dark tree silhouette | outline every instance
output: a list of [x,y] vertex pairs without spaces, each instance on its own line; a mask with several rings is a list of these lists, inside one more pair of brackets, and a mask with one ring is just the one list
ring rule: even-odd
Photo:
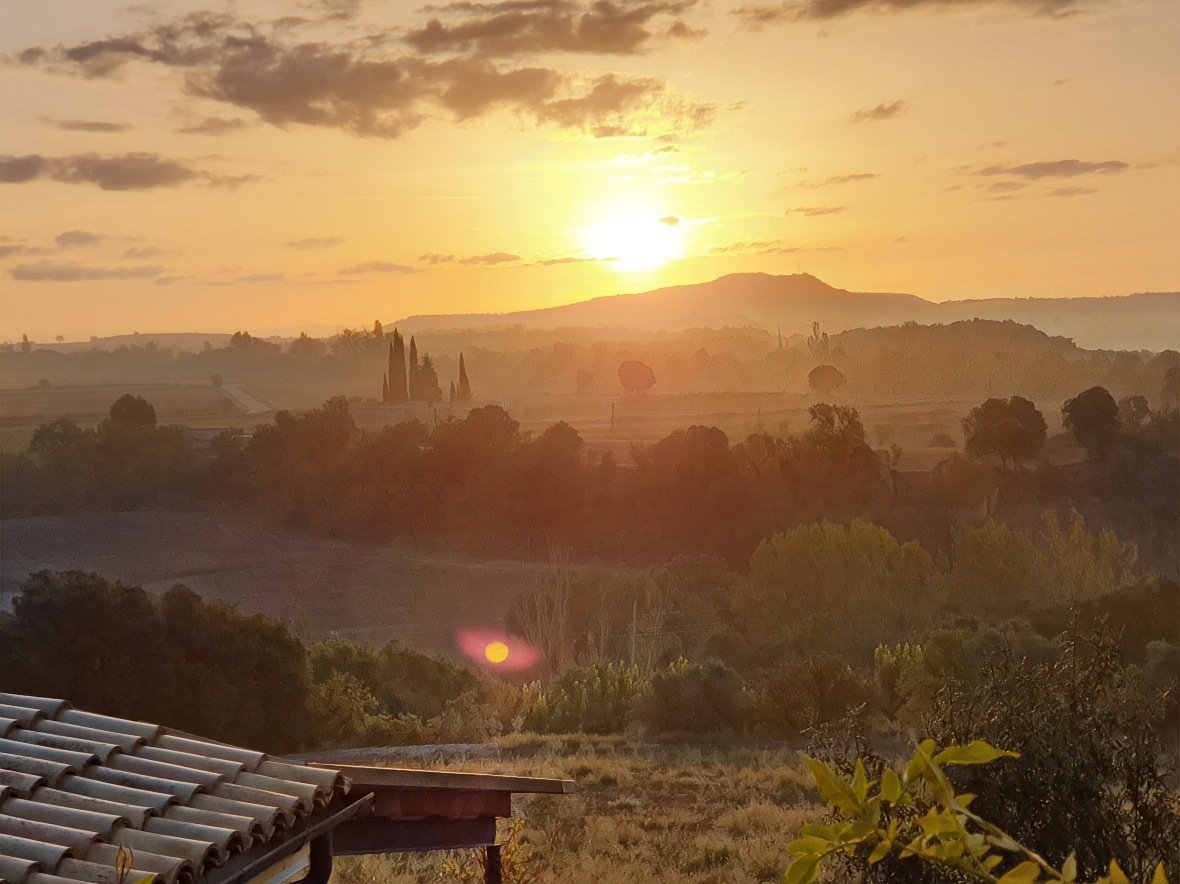
[[1180,405],[1180,367],[1173,365],[1168,368],[1164,375],[1160,395],[1161,401],[1166,405],[1175,406]]
[[422,361],[417,373],[420,399],[431,404],[441,402],[442,394],[433,360],[428,354],[424,354]]
[[389,388],[388,375],[383,373],[383,378],[382,395],[381,399],[382,403],[389,404]]
[[963,422],[965,449],[969,454],[980,458],[994,454],[1000,458],[1002,468],[1006,470],[1009,462],[1017,463],[1031,459],[1043,448],[1046,438],[1047,426],[1043,416],[1030,400],[1016,395],[1007,400],[992,398],[971,410]]
[[449,385],[448,402],[450,404],[456,403],[457,399],[457,394],[456,387],[454,381],[451,381]]
[[[813,322],[812,329],[812,333],[807,340],[808,349],[812,357],[816,360],[822,363],[828,362],[830,358],[830,346],[829,337],[826,332],[820,332],[820,322]],[[781,334],[780,336],[780,349],[781,347]]]
[[1118,406],[1109,392],[1104,388],[1095,386],[1085,391],[1064,403],[1062,410],[1065,428],[1073,432],[1074,436],[1094,459],[1104,460],[1110,446],[1117,436],[1120,428]]
[[421,386],[419,374],[418,352],[415,339],[412,334],[409,349],[409,360],[407,365],[408,387],[408,401],[423,401],[425,397],[421,394]]
[[846,376],[834,366],[829,364],[824,364],[812,369],[808,376],[808,383],[811,388],[822,394],[827,394],[844,386],[847,382]]
[[630,360],[622,363],[618,369],[618,376],[622,385],[627,392],[643,393],[652,387],[656,381],[655,374],[649,366],[642,362]]
[[393,404],[401,404],[408,401],[407,372],[406,368],[404,340],[395,326],[389,352],[389,402]]
[[470,402],[472,397],[472,393],[465,365],[464,355],[460,352],[459,367],[459,379],[456,393],[458,402]]
[[112,404],[109,410],[109,415],[111,422],[118,426],[131,427],[155,427],[157,420],[155,409],[151,404],[142,398],[129,394],[125,394]]

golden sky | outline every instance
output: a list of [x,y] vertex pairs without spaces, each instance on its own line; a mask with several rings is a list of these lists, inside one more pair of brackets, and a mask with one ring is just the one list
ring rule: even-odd
[[507,0],[418,4],[356,0],[286,2],[7,0],[0,16],[0,340],[157,331],[327,332],[422,313],[520,310],[746,271],[807,272],[849,290],[909,291],[931,299],[1105,295],[1180,287],[1180,6],[1173,0]]

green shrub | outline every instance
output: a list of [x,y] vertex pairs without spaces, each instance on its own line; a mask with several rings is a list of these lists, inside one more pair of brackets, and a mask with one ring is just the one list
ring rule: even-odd
[[865,704],[872,696],[865,682],[842,660],[829,654],[820,654],[804,660],[784,662],[770,671],[756,687],[755,724],[759,730],[776,736],[795,732],[836,720],[852,709]]
[[680,659],[652,677],[650,690],[636,701],[637,717],[650,733],[684,733],[739,732],[745,729],[751,702],[739,674],[715,660],[700,664]]
[[645,687],[637,666],[619,662],[584,666],[568,670],[547,688],[539,682],[529,683],[523,690],[524,729],[542,733],[558,733],[581,732],[596,734],[618,733],[625,728],[635,699]]

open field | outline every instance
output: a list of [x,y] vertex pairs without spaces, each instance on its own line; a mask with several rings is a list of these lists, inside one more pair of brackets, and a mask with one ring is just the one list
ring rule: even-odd
[[456,556],[312,538],[283,531],[241,514],[163,510],[107,513],[79,512],[70,514],[5,520],[1,523],[0,592],[6,607],[21,580],[34,571],[80,569],[161,592],[180,582],[207,599],[234,602],[244,611],[291,619],[303,632],[316,637],[337,633],[359,641],[380,643],[395,637],[420,651],[455,654],[455,629],[462,627],[500,627],[512,598],[549,569],[544,563],[469,560]]
[[[514,815],[523,822],[519,835],[531,846],[536,860],[526,865],[517,881],[629,884],[636,882],[753,882],[778,880],[787,864],[786,847],[803,825],[824,815],[810,777],[793,749],[716,744],[698,745],[648,744],[621,739],[580,736],[516,736],[503,738],[474,758],[435,756],[408,760],[392,753],[387,764],[576,779],[579,791],[567,796],[518,796],[514,802]],[[456,872],[474,860],[468,851],[435,854],[338,859],[333,881],[343,884],[399,884],[457,880]],[[501,840],[511,831],[505,825]]]

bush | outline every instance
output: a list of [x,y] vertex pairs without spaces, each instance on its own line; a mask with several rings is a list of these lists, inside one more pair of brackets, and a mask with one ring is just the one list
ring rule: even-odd
[[582,732],[594,734],[620,733],[628,722],[633,702],[645,687],[637,666],[619,662],[584,666],[566,671],[559,679],[547,688],[536,682],[525,686],[523,703],[524,729],[542,733],[559,733]]
[[1173,880],[1179,871],[1174,846],[1180,842],[1180,802],[1165,784],[1175,760],[1163,751],[1159,738],[1161,699],[1145,687],[1139,669],[1122,664],[1115,641],[1106,633],[1065,635],[1057,658],[1035,665],[1008,659],[985,667],[976,685],[951,680],[936,694],[927,723],[928,733],[941,743],[980,739],[1018,751],[1021,758],[991,770],[962,770],[954,778],[956,790],[978,795],[971,808],[1058,865],[1076,850],[1079,880],[1095,879],[1116,857],[1133,880],[1147,880],[1156,862],[1166,862]]
[[700,664],[680,659],[652,677],[650,691],[638,700],[636,706],[637,716],[649,733],[686,733],[739,732],[745,729],[750,703],[739,674],[715,660]]
[[872,696],[866,684],[843,660],[829,654],[821,654],[802,660],[785,662],[773,669],[756,688],[755,724],[761,731],[778,736],[829,723],[867,702]]

